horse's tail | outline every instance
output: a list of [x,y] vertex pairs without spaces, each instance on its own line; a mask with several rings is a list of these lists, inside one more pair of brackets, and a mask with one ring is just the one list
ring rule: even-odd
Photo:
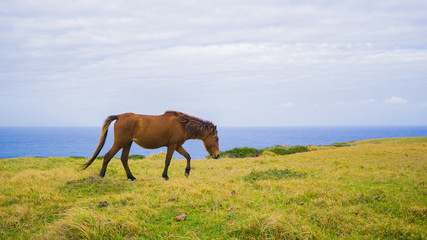
[[82,165],[83,169],[83,170],[90,166],[96,158],[103,147],[105,143],[107,136],[109,126],[113,121],[118,119],[118,117],[117,115],[113,115],[111,116],[110,116],[106,119],[102,128],[101,138],[100,139],[98,146],[94,154],[90,160],[84,164]]

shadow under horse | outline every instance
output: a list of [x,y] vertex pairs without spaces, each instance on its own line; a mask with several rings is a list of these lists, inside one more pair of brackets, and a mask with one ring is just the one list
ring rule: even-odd
[[162,115],[157,116],[149,115],[143,115],[131,113],[127,113],[109,116],[105,121],[102,130],[100,141],[94,154],[90,160],[83,165],[83,170],[91,165],[98,155],[105,143],[109,126],[113,121],[117,120],[114,126],[114,143],[110,150],[105,154],[101,171],[99,177],[104,177],[106,172],[107,166],[110,161],[119,150],[122,148],[121,161],[126,172],[128,179],[134,180],[136,179],[132,174],[128,165],[128,156],[133,141],[144,148],[151,149],[155,149],[166,146],[167,150],[164,169],[162,177],[168,181],[168,169],[174,151],[176,151],[185,157],[187,161],[187,165],[185,169],[185,176],[189,176],[191,168],[190,164],[191,158],[187,152],[182,146],[187,139],[198,139],[202,140],[206,149],[210,156],[216,159],[219,157],[219,149],[217,127],[213,123],[181,112],[173,111],[167,111]]

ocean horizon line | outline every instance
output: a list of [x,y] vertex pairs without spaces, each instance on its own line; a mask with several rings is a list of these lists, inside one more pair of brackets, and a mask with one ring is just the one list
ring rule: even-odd
[[[371,139],[405,137],[427,137],[427,126],[310,126],[306,127],[300,126],[261,127],[257,126],[224,127],[218,126],[220,151],[224,151],[239,147],[263,148],[278,145],[287,145],[291,146],[300,145],[328,145],[339,142],[345,142]],[[102,127],[80,126],[67,127],[63,126],[42,126],[28,127],[0,127],[0,158],[8,158],[34,156],[45,157],[55,156],[60,157],[78,156],[87,157],[92,156],[99,142]],[[201,140],[187,140],[183,146],[193,159],[203,159],[207,154]],[[142,155],[146,156],[166,149],[145,149],[133,144],[130,155]],[[113,144],[114,134],[114,129],[112,126],[100,155],[104,155]],[[182,158],[177,152],[173,157]]]
[[[363,127],[427,127],[427,125],[275,125],[271,126],[265,125],[242,125],[238,126],[232,125],[217,125],[217,127],[222,128],[276,128],[299,127],[303,127],[301,128],[310,127]],[[20,125],[12,126],[0,126],[0,128],[62,128],[93,128],[97,127],[102,128],[102,124],[95,126],[82,126],[60,125],[53,125],[31,126],[18,126]],[[113,126],[112,124],[110,127]]]

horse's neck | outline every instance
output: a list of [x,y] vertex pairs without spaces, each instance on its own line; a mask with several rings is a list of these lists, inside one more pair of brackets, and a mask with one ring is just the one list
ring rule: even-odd
[[200,135],[196,136],[194,135],[190,135],[192,136],[188,136],[186,139],[186,140],[191,139],[201,140],[203,141],[208,137],[205,135]]

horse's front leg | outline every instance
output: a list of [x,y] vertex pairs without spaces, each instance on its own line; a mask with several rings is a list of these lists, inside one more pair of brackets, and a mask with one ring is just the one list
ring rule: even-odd
[[164,170],[162,176],[165,180],[169,180],[168,174],[168,168],[170,164],[173,153],[175,151],[176,147],[176,145],[172,145],[167,147],[167,152],[165,161],[165,165]]
[[177,147],[176,151],[186,158],[187,162],[187,166],[185,170],[185,176],[188,177],[190,173],[191,167],[190,163],[191,161],[191,157],[182,146],[178,146],[180,147]]

